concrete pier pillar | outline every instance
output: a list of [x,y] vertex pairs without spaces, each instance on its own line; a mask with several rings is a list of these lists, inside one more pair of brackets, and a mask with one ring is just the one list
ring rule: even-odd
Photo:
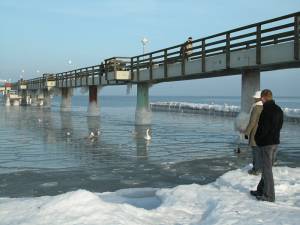
[[32,103],[32,96],[33,90],[28,90],[27,93],[26,97],[26,101],[27,105],[31,105]]
[[151,124],[151,113],[149,103],[149,84],[147,83],[141,83],[137,84],[137,101],[135,117],[135,121],[136,125],[147,125]]
[[88,116],[99,116],[100,114],[98,103],[97,97],[97,93],[98,89],[96,85],[93,85],[89,86],[89,99],[88,112]]
[[31,106],[37,106],[38,104],[38,95],[36,90],[32,90],[30,96],[30,100]]
[[21,90],[21,104],[19,105],[24,106],[28,105],[27,104],[27,91],[25,90]]
[[46,108],[51,107],[51,100],[49,91],[46,89],[44,89],[43,92],[43,106],[46,107]]
[[18,99],[13,99],[13,106],[19,106],[20,104],[20,100]]
[[71,111],[71,102],[72,94],[72,90],[71,88],[67,88],[65,87],[61,89],[61,111],[66,112]]
[[6,101],[5,99],[5,105],[7,106],[11,106],[10,98],[9,94],[6,94],[5,97]]
[[241,112],[249,113],[252,105],[254,102],[252,95],[253,96],[255,92],[260,90],[260,71],[258,70],[244,70],[242,74],[242,79],[241,98]]
[[37,106],[43,106],[44,104],[44,95],[43,90],[39,89],[39,91],[38,89],[36,93],[37,95]]

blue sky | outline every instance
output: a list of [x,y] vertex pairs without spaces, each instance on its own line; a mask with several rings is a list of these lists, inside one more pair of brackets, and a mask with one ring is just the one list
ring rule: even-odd
[[[51,0],[0,0],[0,79],[18,79],[23,69],[25,70],[24,79],[38,76],[37,69],[40,73],[49,72],[60,72],[76,68],[97,64],[102,60],[114,56],[133,56],[141,53],[142,47],[140,40],[145,36],[151,40],[146,50],[151,51],[181,43],[189,36],[198,38],[248,24],[298,11],[300,11],[300,0],[253,0],[249,1],[235,0],[147,0]],[[162,83],[151,88],[151,95],[240,95],[240,76],[168,83]],[[262,73],[262,88],[267,87],[273,89],[275,94],[283,96],[300,96],[299,86],[300,80],[300,69]],[[105,87],[102,94],[125,95],[125,87]],[[68,64],[68,59],[72,59],[73,65]]]

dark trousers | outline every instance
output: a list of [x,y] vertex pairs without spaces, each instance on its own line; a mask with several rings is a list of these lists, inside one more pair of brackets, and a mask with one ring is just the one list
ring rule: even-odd
[[277,145],[270,145],[268,146],[260,147],[260,151],[262,162],[262,176],[260,181],[257,187],[257,191],[258,193],[266,198],[271,201],[275,201],[275,196],[274,183],[272,169],[273,163],[275,159],[277,149]]
[[252,146],[251,149],[252,149],[253,165],[253,170],[258,171],[262,171],[262,156],[260,152],[260,148],[256,146]]

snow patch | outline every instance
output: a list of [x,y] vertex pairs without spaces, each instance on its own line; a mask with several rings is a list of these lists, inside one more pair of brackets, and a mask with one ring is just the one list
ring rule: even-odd
[[260,177],[248,175],[247,171],[251,166],[226,173],[211,184],[203,185],[194,184],[188,185],[182,185],[172,188],[159,189],[151,188],[127,189],[97,194],[84,190],[79,190],[52,197],[48,196],[29,198],[0,198],[0,225],[20,224],[24,225],[55,224],[65,225],[70,224],[86,224],[90,225],[99,224],[141,224],[145,225],[153,224],[244,224],[254,225],[259,224],[299,224],[300,218],[300,168],[277,167],[273,169],[275,181],[276,203],[262,202],[258,201],[249,195],[249,190],[255,189]]

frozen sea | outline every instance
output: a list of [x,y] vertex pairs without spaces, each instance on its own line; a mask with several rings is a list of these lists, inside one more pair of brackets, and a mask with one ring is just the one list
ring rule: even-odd
[[[59,109],[60,99],[55,97],[52,102],[51,110],[35,107],[0,107],[0,197],[32,197],[48,195],[56,195],[80,189],[84,189],[93,192],[110,192],[126,188],[170,188],[184,184],[206,184],[214,181],[225,172],[243,167],[251,162],[250,152],[246,151],[238,155],[234,153],[237,135],[233,128],[234,118],[196,114],[157,112],[152,112],[152,123],[150,127],[152,135],[152,141],[144,140],[145,131],[148,127],[134,126],[135,96],[120,97],[114,96],[101,96],[99,100],[101,116],[95,118],[86,116],[88,96],[74,96],[72,102],[72,113],[61,113]],[[282,143],[279,148],[278,161],[278,166],[300,167],[300,123],[286,122],[282,131]],[[170,101],[197,103],[239,105],[239,97],[151,97],[151,102]],[[300,109],[300,98],[278,98],[278,102],[281,106],[296,109]],[[101,133],[95,138],[88,138],[91,131]]]

